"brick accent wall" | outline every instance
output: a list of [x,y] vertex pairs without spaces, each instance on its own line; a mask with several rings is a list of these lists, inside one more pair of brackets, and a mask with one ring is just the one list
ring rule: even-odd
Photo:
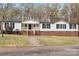
[[[79,32],[77,31],[37,31],[36,30],[35,35],[41,35],[54,36],[79,36]],[[29,30],[28,35],[34,35],[32,31],[30,31]],[[27,32],[22,32],[22,34],[27,34]]]
[[[36,30],[35,35],[41,35],[54,36],[79,36],[79,32],[77,31],[37,31]],[[29,36],[34,35],[33,31],[27,31],[29,32],[25,31],[23,31],[19,32],[21,31],[17,32],[13,31],[15,32],[3,32],[6,34],[16,34],[27,35],[27,32]]]
[[[34,35],[33,31],[27,31],[29,32],[25,31],[20,32],[24,35],[30,35],[28,36]],[[40,35],[40,32],[39,31],[35,31],[35,35]]]
[[46,31],[48,32],[43,31],[45,32],[40,32],[40,35],[48,35],[51,36],[49,35],[58,36],[79,36],[79,32],[77,31]]

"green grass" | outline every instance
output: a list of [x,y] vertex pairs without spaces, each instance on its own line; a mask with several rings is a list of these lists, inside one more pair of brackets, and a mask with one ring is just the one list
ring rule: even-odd
[[68,45],[79,44],[79,37],[70,37],[58,36],[41,36],[39,37],[38,35],[38,37],[40,41],[40,43],[44,44],[45,45]]
[[[37,36],[41,44],[48,45],[68,45],[79,44],[79,37],[72,37],[58,36]],[[30,38],[25,35],[10,35],[4,34],[4,39],[0,34],[0,46],[25,46],[29,45],[28,39]]]
[[28,37],[27,36],[19,35],[5,35],[5,33],[3,38],[0,34],[0,46],[27,46],[28,42]]

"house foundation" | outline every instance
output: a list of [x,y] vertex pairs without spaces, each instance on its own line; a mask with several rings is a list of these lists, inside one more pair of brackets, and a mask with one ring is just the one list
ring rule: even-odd
[[[35,31],[35,35],[36,35],[43,36],[41,35],[50,36],[79,36],[79,32],[77,31]],[[34,31],[28,31],[28,35],[34,35],[33,32]],[[22,32],[22,34],[26,34],[27,36],[27,32],[23,31],[25,32]]]
[[23,35],[34,36],[32,35],[41,36],[79,36],[79,32],[77,31],[35,31],[35,35],[33,32],[34,31],[17,31],[19,32],[14,31],[12,32],[4,32],[4,34],[18,34]]

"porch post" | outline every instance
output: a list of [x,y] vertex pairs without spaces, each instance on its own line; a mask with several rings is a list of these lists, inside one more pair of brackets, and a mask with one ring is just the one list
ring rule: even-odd
[[78,25],[78,37],[79,35],[79,23]]
[[27,25],[27,37],[28,35],[28,23]]
[[34,24],[32,24],[32,26],[33,36],[35,36],[34,29]]
[[[33,33],[35,37],[35,26],[33,26]],[[34,23],[34,25],[35,25],[35,24]]]

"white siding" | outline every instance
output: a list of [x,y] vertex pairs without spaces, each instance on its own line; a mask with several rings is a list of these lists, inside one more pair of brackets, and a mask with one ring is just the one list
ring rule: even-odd
[[46,29],[42,28],[42,24],[44,23],[40,23],[40,27],[39,25],[40,29],[40,31],[52,31],[52,24],[50,24],[50,29]]
[[[14,23],[14,27],[13,31],[16,31],[17,28],[20,32],[21,30],[21,23],[16,22]],[[3,22],[3,30],[5,30],[5,22]]]
[[[69,27],[69,23],[63,22],[64,21],[60,21],[58,22],[57,22],[53,24],[52,23],[52,27],[53,31],[78,31],[78,24],[76,24],[76,29],[70,29]],[[56,24],[66,24],[66,29],[56,29]]]
[[[78,31],[78,24],[76,24],[76,29],[69,29],[69,23],[62,21],[58,21],[60,22],[50,23],[50,29],[46,29],[42,28],[42,24],[44,23],[40,23],[39,26],[39,30],[42,31]],[[21,25],[21,23],[17,22],[14,23],[14,27],[13,31],[16,31],[18,29],[20,32],[22,30]],[[66,29],[56,29],[56,24],[66,24]],[[3,21],[3,30],[5,30],[5,23]]]
[[20,32],[21,30],[21,23],[16,23],[15,22],[13,31],[19,30]]
[[[43,23],[40,24],[40,31],[78,31],[78,24],[76,24],[76,29],[70,29],[69,27],[69,23],[67,23],[63,21],[61,21],[54,23],[50,23],[51,28],[49,29],[43,29],[42,26]],[[66,24],[66,29],[56,29],[56,24]]]
[[2,27],[4,31],[5,29],[5,22],[3,22],[3,27]]

